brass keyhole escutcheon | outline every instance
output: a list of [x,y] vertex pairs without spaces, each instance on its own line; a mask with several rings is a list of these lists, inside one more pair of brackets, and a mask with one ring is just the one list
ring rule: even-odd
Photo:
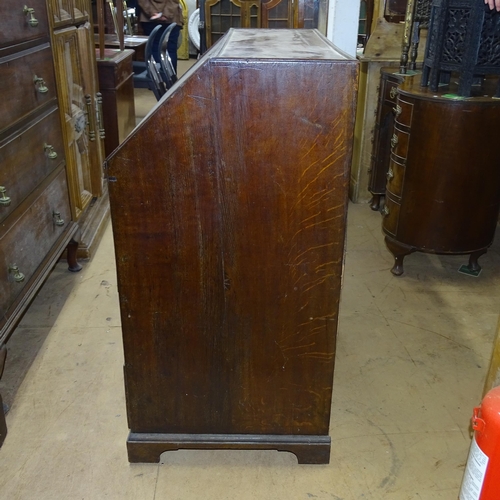
[[25,4],[23,11],[24,15],[29,15],[30,17],[28,21],[29,25],[34,28],[38,26],[38,21],[35,17],[35,12],[33,8],[28,8]]
[[57,154],[54,149],[53,146],[45,143],[44,146],[44,150],[49,158],[52,159],[56,159],[58,155]]
[[386,175],[387,175],[388,182],[389,181],[393,180],[394,174],[392,169],[389,169]]
[[7,196],[6,192],[6,188],[4,186],[0,186],[0,206],[9,206],[11,203],[11,198]]
[[390,95],[391,99],[394,99],[396,97],[397,93],[397,89],[396,87],[392,87],[390,91]]
[[382,208],[381,214],[385,217],[387,217],[388,216],[390,212],[388,207],[386,206],[384,206],[383,210]]
[[38,92],[41,93],[47,93],[49,89],[48,88],[43,78],[39,77],[35,75],[33,81]]
[[395,147],[398,143],[398,136],[395,134],[394,134],[391,139],[391,145],[394,150]]
[[61,217],[61,216],[60,212],[53,211],[53,219],[56,226],[62,226],[64,225],[64,221]]
[[25,280],[25,275],[21,272],[16,264],[13,264],[9,266],[9,273],[13,274],[14,281],[19,283]]

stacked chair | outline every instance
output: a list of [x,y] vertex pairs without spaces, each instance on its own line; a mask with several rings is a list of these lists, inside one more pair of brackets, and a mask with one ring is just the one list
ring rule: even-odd
[[156,26],[149,36],[145,50],[145,61],[134,62],[134,88],[147,88],[153,92],[158,101],[177,80],[177,76],[167,51],[167,46],[168,40],[176,24],[171,22],[167,28],[163,30],[164,26],[160,25]]

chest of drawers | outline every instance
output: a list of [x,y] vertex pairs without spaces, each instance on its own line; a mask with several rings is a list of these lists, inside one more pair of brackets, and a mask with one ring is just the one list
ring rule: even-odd
[[[0,94],[2,98],[2,112],[0,116],[0,347],[4,345],[39,288],[67,245],[72,242],[78,228],[72,217],[68,190],[66,166],[59,112],[52,53],[45,0],[34,0],[28,8],[14,0],[0,2]],[[76,260],[76,246],[72,243],[68,256],[71,270],[80,270]]]
[[453,94],[453,84],[437,93],[420,86],[420,78],[408,79],[399,87],[387,179],[383,226],[387,246],[395,258],[393,275],[403,274],[403,258],[415,250],[440,254],[470,254],[469,267],[472,272],[480,269],[477,260],[486,250],[494,238],[500,202],[500,150],[496,147],[498,124],[500,120],[500,104],[498,100],[486,97],[478,90],[475,97],[461,99]]
[[390,139],[392,134],[394,123],[394,112],[397,100],[397,87],[404,79],[404,75],[398,74],[399,68],[389,68],[381,68],[381,74],[379,96],[377,111],[377,118],[374,131],[373,140],[373,147],[371,160],[369,184],[368,188],[372,196],[370,203],[371,210],[379,210],[380,207],[381,197],[385,196],[386,180],[390,156]]

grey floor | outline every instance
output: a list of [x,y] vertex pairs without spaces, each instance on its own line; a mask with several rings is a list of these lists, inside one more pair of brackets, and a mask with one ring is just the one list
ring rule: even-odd
[[[48,500],[71,499],[129,499],[133,500],[236,499],[430,500],[437,499],[456,500],[470,443],[469,422],[473,407],[479,402],[500,308],[500,241],[480,261],[484,269],[477,279],[456,272],[466,257],[417,254],[406,257],[404,277],[391,276],[392,259],[383,242],[380,213],[372,212],[366,204],[349,205],[347,249],[340,313],[330,436],[332,440],[331,464],[323,466],[298,465],[293,454],[266,451],[181,451],[164,453],[160,464],[128,464],[125,443],[128,432],[122,376],[123,358],[111,224],[107,229],[95,257],[77,274],[68,273],[64,262],[58,264],[10,340],[7,364],[0,390],[10,409],[7,415],[8,435],[0,453],[0,498]],[[138,110],[150,98],[138,93]]]

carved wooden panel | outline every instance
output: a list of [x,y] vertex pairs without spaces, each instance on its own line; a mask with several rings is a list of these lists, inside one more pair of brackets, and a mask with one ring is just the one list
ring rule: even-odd
[[60,106],[68,167],[68,178],[75,219],[79,217],[93,197],[91,175],[92,168],[91,159],[92,155],[90,143],[96,141],[95,104],[93,97],[86,92],[84,72],[85,67],[82,62],[78,31],[75,27],[70,27],[54,33],[54,55],[60,102]]

